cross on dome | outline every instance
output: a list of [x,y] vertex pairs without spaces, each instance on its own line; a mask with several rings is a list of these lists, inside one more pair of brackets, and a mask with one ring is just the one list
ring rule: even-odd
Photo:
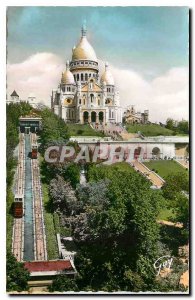
[[86,24],[86,20],[84,20],[83,23],[81,31],[82,33],[82,37],[86,36],[87,30]]

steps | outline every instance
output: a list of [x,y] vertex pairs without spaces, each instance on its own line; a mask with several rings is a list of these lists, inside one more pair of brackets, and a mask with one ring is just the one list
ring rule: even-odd
[[153,185],[154,186],[158,188],[161,188],[163,185],[165,181],[158,175],[154,172],[150,170],[143,164],[137,160],[135,160],[131,162],[131,164],[136,170],[140,172],[150,180]]

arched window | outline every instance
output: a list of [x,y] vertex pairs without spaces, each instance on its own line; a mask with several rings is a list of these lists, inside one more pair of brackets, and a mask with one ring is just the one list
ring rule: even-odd
[[109,109],[109,118],[111,118],[111,109]]
[[79,99],[79,104],[81,104],[81,99]]
[[77,81],[79,81],[79,74],[77,74]]
[[158,147],[154,147],[152,150],[152,155],[157,158],[160,158],[161,155],[160,150]]
[[106,99],[105,104],[110,104],[111,102],[111,100],[110,99]]
[[85,81],[89,80],[88,79],[88,74],[85,74]]
[[100,99],[98,99],[98,105],[100,105]]
[[90,93],[91,103],[93,103],[94,96],[95,95],[91,94]]
[[85,80],[84,79],[83,73],[81,73],[81,81]]
[[91,76],[91,72],[89,75],[89,79]]
[[76,82],[76,75],[74,73],[74,79]]

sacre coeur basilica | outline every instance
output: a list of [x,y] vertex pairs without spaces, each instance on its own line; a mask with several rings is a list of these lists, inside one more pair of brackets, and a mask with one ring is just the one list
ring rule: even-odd
[[62,74],[61,81],[57,89],[52,89],[51,104],[51,109],[59,116],[67,122],[84,124],[85,123],[118,123],[122,122],[122,110],[119,99],[119,93],[116,89],[114,79],[109,69],[108,63],[105,63],[105,68],[102,75],[100,73],[98,61],[95,51],[88,41],[86,36],[87,32],[85,24],[84,26],[83,24],[81,32],[81,38],[77,46],[72,48],[72,60],[66,62],[66,69]]

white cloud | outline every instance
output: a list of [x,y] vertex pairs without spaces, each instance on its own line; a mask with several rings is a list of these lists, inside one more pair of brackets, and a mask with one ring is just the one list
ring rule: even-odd
[[[164,122],[169,117],[176,119],[188,118],[188,109],[189,105],[188,86],[189,85],[188,72],[188,68],[173,68],[161,76],[157,77],[150,81],[148,81],[141,75],[132,70],[123,70],[110,66],[112,72],[118,89],[120,93],[121,105],[123,107],[133,104],[135,105],[137,110],[150,109],[150,121],[159,121]],[[21,99],[26,99],[30,93],[34,93],[39,101],[41,101],[49,106],[50,104],[50,100],[51,90],[57,87],[61,76],[61,72],[65,69],[65,62],[60,58],[54,54],[50,53],[38,53],[31,56],[23,62],[16,64],[12,64],[8,63],[7,68],[7,91],[9,96],[14,89],[19,93]],[[100,62],[100,71],[103,68],[101,60]]]
[[166,73],[150,81],[145,80],[142,76],[135,72],[130,70],[120,70],[115,68],[111,66],[112,71],[118,88],[120,92],[121,105],[124,107],[128,105],[134,104],[138,110],[149,109],[150,117],[150,121],[157,121],[165,122],[168,117],[171,117],[179,120],[183,118],[188,120],[189,100],[189,96],[188,85],[189,87],[188,68],[175,68],[171,69]]
[[23,62],[16,64],[10,64],[8,61],[7,68],[7,91],[8,97],[14,89],[16,90],[19,95],[21,99],[27,99],[28,95],[32,93],[36,95],[37,99],[47,105],[50,105],[50,100],[51,90],[57,87],[61,74],[65,67],[65,65],[61,59],[57,56],[51,53],[38,53],[31,56]]

